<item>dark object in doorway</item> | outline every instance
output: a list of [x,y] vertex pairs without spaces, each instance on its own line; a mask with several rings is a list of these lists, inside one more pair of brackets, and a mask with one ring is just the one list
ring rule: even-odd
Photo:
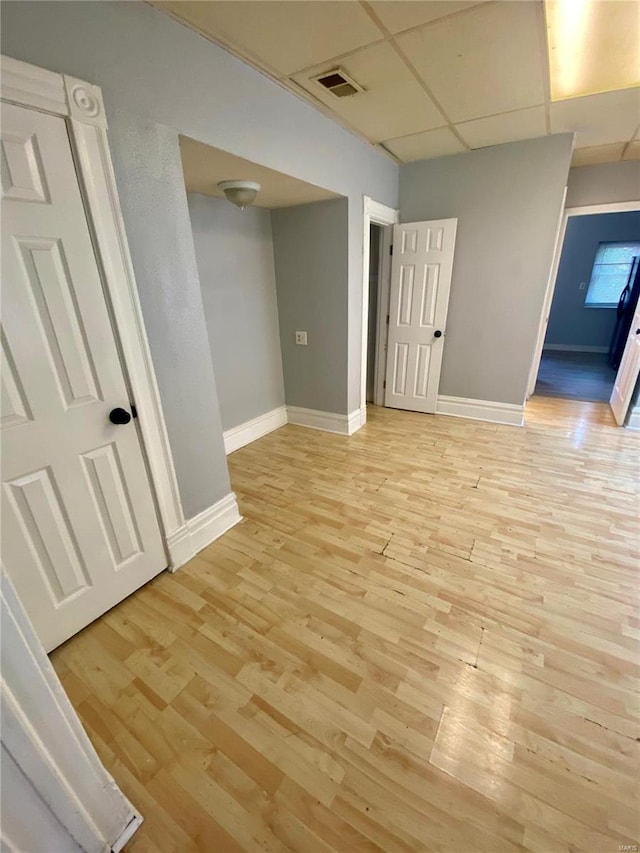
[[609,352],[609,363],[615,370],[619,367],[633,318],[640,294],[640,257],[635,256],[627,282],[621,294],[618,304],[616,322],[611,340]]

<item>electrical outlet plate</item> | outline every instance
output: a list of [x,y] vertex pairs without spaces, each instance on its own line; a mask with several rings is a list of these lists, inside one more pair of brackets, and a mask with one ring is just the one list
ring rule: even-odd
[[297,345],[307,345],[307,331],[295,331],[295,340]]

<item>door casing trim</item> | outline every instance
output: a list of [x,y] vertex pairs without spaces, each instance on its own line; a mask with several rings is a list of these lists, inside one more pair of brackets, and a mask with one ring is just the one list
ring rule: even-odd
[[[365,195],[363,199],[363,250],[361,355],[360,410],[363,414],[361,426],[366,422],[366,395],[367,375],[369,300],[370,224],[389,226],[399,223],[399,210],[387,206],[376,201]],[[387,327],[379,322],[382,316],[386,317],[386,311],[381,312],[379,303],[377,330],[375,400],[375,405],[382,405],[379,395],[382,389],[382,379],[386,362],[381,357],[383,329]],[[390,238],[386,234],[380,249],[383,253],[378,285],[379,295],[388,291],[388,278],[390,270],[389,257]]]
[[66,122],[97,260],[111,310],[115,336],[120,346],[122,365],[139,417],[138,424],[143,453],[148,466],[169,568],[177,568],[181,563],[181,554],[174,553],[171,544],[186,524],[156,378],[147,337],[121,210],[107,136],[107,122],[100,88],[86,81],[40,68],[6,56],[0,56],[0,97],[2,101],[62,117]]

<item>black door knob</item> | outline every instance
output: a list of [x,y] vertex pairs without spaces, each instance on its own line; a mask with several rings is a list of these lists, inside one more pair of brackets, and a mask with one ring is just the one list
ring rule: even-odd
[[635,333],[636,335],[640,335],[640,328],[638,328]]
[[110,411],[109,416],[109,420],[114,424],[119,425],[123,425],[128,424],[131,420],[131,414],[122,408],[115,408]]
[[434,337],[436,338],[440,338],[442,335],[442,331],[440,330],[436,330],[434,333]]

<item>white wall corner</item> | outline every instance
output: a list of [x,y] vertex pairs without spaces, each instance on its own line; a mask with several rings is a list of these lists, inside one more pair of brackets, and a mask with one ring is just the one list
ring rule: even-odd
[[169,571],[174,572],[202,550],[242,520],[237,503],[236,495],[232,492],[213,505],[194,517],[186,521],[184,525],[167,537],[167,543],[170,559]]
[[367,414],[366,405],[349,414],[347,426],[348,430],[348,435],[352,435],[367,423]]
[[343,435],[349,435],[349,420],[351,416],[341,414],[309,409],[301,407],[287,406],[288,423]]
[[524,422],[524,404],[510,404],[498,402],[438,395],[436,407],[436,414],[440,414],[514,426],[522,426]]

